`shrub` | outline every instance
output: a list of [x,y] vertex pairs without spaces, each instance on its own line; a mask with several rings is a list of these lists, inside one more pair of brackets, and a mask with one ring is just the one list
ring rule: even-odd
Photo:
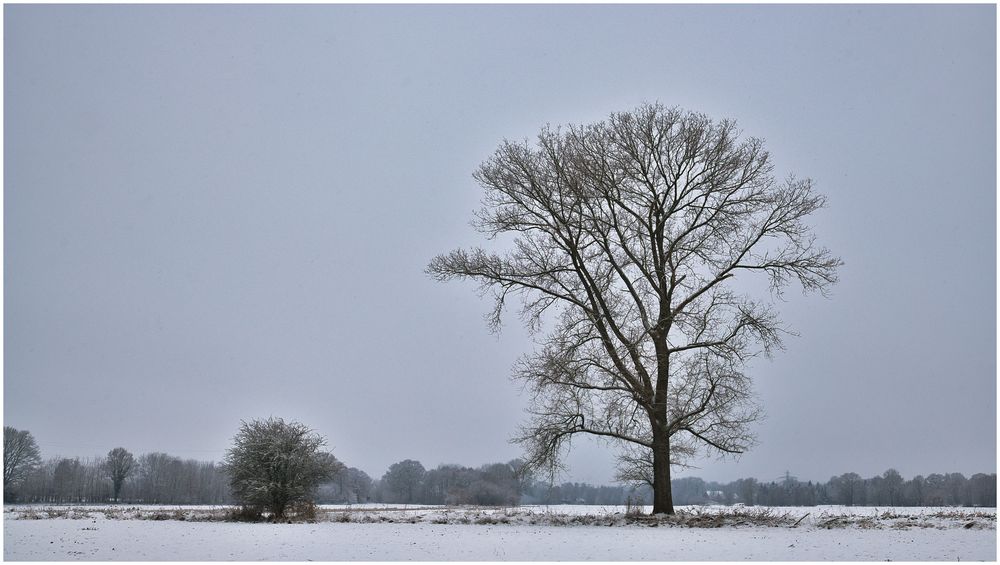
[[332,454],[319,450],[325,443],[324,439],[307,427],[297,422],[286,423],[280,418],[242,422],[240,430],[234,438],[234,445],[225,456],[225,467],[229,475],[233,494],[243,505],[268,510],[275,521],[282,519],[289,505],[306,502],[310,502],[316,487],[320,482],[334,477],[343,467]]

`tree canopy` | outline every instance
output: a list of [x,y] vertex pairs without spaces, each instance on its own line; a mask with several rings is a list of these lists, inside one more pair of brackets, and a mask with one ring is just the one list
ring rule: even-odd
[[26,477],[40,462],[40,451],[34,438],[28,430],[18,430],[9,426],[4,426],[4,463],[3,484],[5,491],[10,486],[16,485]]
[[269,510],[274,519],[283,517],[288,506],[295,503],[311,502],[313,494],[318,484],[335,476],[344,467],[332,454],[321,450],[326,440],[303,424],[296,422],[285,423],[280,417],[263,420],[244,421],[225,457],[225,463],[234,497],[247,507]]
[[835,281],[840,260],[818,245],[806,218],[826,204],[809,179],[775,178],[770,157],[759,138],[741,138],[735,123],[650,103],[588,126],[544,127],[535,143],[504,141],[473,175],[486,192],[473,224],[486,237],[512,236],[512,249],[504,253],[464,248],[433,258],[427,271],[438,280],[472,279],[495,298],[488,322],[496,330],[509,298],[521,298],[521,317],[532,331],[550,328],[538,341],[538,349],[520,359],[513,371],[532,390],[531,418],[515,439],[525,446],[527,468],[555,469],[574,435],[589,434],[619,443],[621,478],[650,483],[656,494],[653,512],[672,512],[669,468],[702,448],[721,453],[742,453],[755,441],[750,426],[760,415],[746,370],[748,361],[782,347],[783,326],[770,300],[742,293],[731,284],[738,275],[765,276],[775,297],[794,281],[805,292],[825,292]]

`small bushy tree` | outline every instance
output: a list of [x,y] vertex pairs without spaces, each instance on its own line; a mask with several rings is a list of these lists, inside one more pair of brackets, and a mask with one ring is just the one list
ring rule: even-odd
[[225,466],[229,474],[232,491],[236,499],[245,506],[270,512],[273,519],[283,518],[289,505],[297,503],[309,503],[318,484],[335,476],[343,467],[332,454],[321,450],[326,440],[303,424],[296,422],[285,423],[280,417],[263,420],[244,421],[235,437],[233,446],[225,455]]

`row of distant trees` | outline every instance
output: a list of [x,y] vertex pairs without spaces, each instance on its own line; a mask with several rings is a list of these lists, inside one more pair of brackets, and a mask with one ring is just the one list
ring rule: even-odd
[[[920,475],[906,480],[893,468],[879,475],[865,479],[853,472],[835,476],[826,482],[801,481],[789,474],[770,482],[747,478],[724,483],[689,477],[671,480],[674,502],[679,505],[732,504],[779,506],[845,505],[850,506],[996,506],[996,474],[975,474],[968,478],[959,473]],[[393,465],[383,478],[374,487],[374,500],[382,502],[433,504],[598,504],[611,505],[634,504],[652,505],[653,495],[650,486],[596,486],[583,483],[567,482],[558,485],[529,478],[518,478],[518,471],[523,462],[515,460],[505,464],[493,464],[474,469],[445,464],[427,472],[419,462],[408,460]]]
[[184,504],[229,504],[232,500],[227,476],[218,464],[188,460],[162,453],[150,453],[134,458],[135,465],[122,482],[119,494],[115,496],[114,481],[107,470],[107,458],[55,458],[45,460],[29,473],[23,482],[15,486],[9,493],[5,487],[5,498],[11,501],[11,494],[17,502],[54,503],[130,502]]
[[232,502],[228,477],[217,464],[183,459],[161,453],[151,453],[135,458],[135,466],[122,481],[119,492],[115,494],[115,482],[107,467],[107,458],[55,458],[46,460],[37,465],[19,483],[4,487],[4,499],[8,502],[43,503],[82,503],[131,502],[175,504],[227,504]]
[[419,461],[407,459],[392,465],[374,488],[373,497],[375,502],[433,504],[512,505],[519,504],[530,480],[518,474],[523,464],[519,459],[505,463],[494,463],[475,468],[452,464],[444,464],[427,471]]
[[[239,501],[232,491],[232,478],[223,464],[184,459],[159,452],[135,456],[124,448],[115,448],[106,457],[43,459],[31,433],[4,427],[4,499],[8,502],[50,503],[88,503],[111,502],[181,504],[232,504]],[[651,504],[654,498],[650,486],[603,486],[566,482],[558,485],[524,475],[522,460],[488,464],[475,468],[446,463],[428,471],[419,461],[409,459],[393,464],[381,478],[375,480],[362,470],[331,460],[335,473],[318,484],[313,497],[316,503],[366,503],[506,505],[527,504]],[[892,469],[868,479],[854,473],[844,473],[825,482],[800,481],[789,473],[770,482],[749,478],[723,483],[688,477],[672,480],[673,499],[679,505],[734,504],[780,506],[804,506],[834,504],[861,506],[996,506],[996,474],[975,474],[968,478],[960,473],[934,474],[906,479]]]
[[162,453],[149,453],[136,457],[127,449],[120,447],[113,449],[104,457],[82,458],[51,458],[43,460],[38,446],[30,432],[4,426],[4,501],[9,502],[58,503],[133,502],[184,504],[226,504],[232,501],[228,476],[219,464],[187,460]]
[[694,476],[673,481],[674,498],[677,504],[734,504],[780,506],[844,505],[851,506],[972,506],[995,507],[997,498],[996,489],[997,475],[978,473],[966,478],[962,473],[933,474],[905,479],[893,468],[879,475],[865,479],[853,472],[835,476],[825,482],[801,481],[787,473],[782,478],[766,482],[751,478],[741,479],[727,483],[707,482]]

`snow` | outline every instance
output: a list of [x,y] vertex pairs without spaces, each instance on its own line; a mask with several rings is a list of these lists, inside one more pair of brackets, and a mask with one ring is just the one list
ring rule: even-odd
[[[625,513],[628,509],[623,505],[525,505],[514,507],[484,507],[383,503],[366,503],[362,504],[330,504],[318,505],[321,509],[333,512],[363,512],[376,515],[412,517],[421,516],[425,518],[455,512],[493,514],[514,513],[518,515],[565,515],[569,516],[602,515]],[[741,510],[746,511],[769,510],[777,514],[788,514],[795,517],[809,516],[877,516],[888,512],[901,515],[918,516],[956,512],[968,514],[985,513],[996,515],[997,508],[941,507],[873,507],[829,505],[802,507],[729,506],[720,505],[692,506],[676,506],[677,511],[713,513]],[[218,505],[106,504],[21,504],[4,506],[5,517],[11,518],[30,511],[43,512],[47,510],[98,513],[108,510],[147,512],[170,512],[176,510],[192,513],[220,511],[231,507]],[[651,512],[651,506],[632,507],[644,513]]]
[[[926,518],[940,509],[892,509],[893,514],[921,516],[935,524],[931,527],[865,529],[856,527],[824,529],[810,519],[815,516],[879,516],[887,509],[828,507],[771,509],[778,512],[793,511],[806,517],[803,527],[733,527],[711,528],[661,527],[634,524],[622,526],[532,525],[523,520],[494,525],[434,523],[423,518],[464,512],[489,513],[514,517],[549,515],[609,514],[623,509],[579,506],[528,507],[515,509],[473,509],[388,505],[324,506],[328,510],[372,513],[379,516],[422,517],[414,522],[256,524],[167,520],[111,519],[102,512],[74,507],[76,518],[23,519],[26,507],[5,508],[3,557],[7,560],[277,560],[281,561],[406,560],[529,560],[533,561],[704,560],[866,560],[997,560],[995,520],[988,527],[967,529],[943,519]],[[987,512],[995,515],[995,509],[945,509],[949,512]],[[146,511],[174,510],[179,507],[145,507]],[[703,512],[722,510],[708,506]]]

